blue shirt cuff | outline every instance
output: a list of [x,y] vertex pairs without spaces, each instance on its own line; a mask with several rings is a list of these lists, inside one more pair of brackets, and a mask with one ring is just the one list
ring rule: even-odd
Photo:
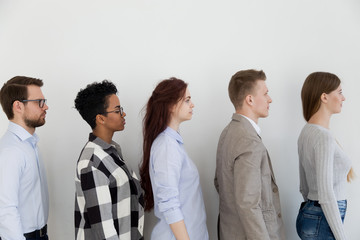
[[183,215],[180,209],[178,208],[174,209],[171,209],[163,213],[165,218],[165,220],[167,224],[171,224],[177,222],[178,222],[184,219]]

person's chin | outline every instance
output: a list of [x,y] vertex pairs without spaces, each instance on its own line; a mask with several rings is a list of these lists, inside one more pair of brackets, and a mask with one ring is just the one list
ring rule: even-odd
[[125,126],[124,125],[120,126],[117,130],[118,131],[123,131],[125,128]]
[[38,127],[43,126],[46,122],[45,118],[43,119],[41,119],[43,120],[38,122]]
[[263,114],[262,116],[259,117],[262,118],[267,118],[269,115],[269,113],[265,113],[267,114]]

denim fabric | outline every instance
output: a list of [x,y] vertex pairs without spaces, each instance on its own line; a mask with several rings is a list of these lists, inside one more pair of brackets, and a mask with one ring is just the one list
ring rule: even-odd
[[[314,201],[309,200],[306,202],[302,203],[296,222],[296,227],[298,236],[303,240],[335,240],[335,238],[326,219],[321,207],[318,203]],[[338,205],[342,221],[344,222],[345,215],[347,206],[347,200],[341,200],[343,201],[338,201]]]

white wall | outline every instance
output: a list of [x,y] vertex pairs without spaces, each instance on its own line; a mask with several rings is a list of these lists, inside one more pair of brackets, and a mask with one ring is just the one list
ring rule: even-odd
[[[283,213],[288,239],[298,239],[295,230],[295,220],[301,199],[298,189],[297,137],[304,123],[301,112],[300,90],[305,77],[313,71],[328,71],[336,73],[343,81],[344,94],[347,98],[341,114],[333,117],[331,127],[337,138],[353,161],[356,171],[360,173],[359,160],[359,113],[360,13],[360,2],[356,0],[340,1],[324,0],[320,1],[254,0],[239,1],[187,0],[178,1],[162,0],[110,0],[106,1],[84,0],[21,0],[0,0],[0,85],[17,74],[41,78],[45,83],[43,91],[48,100],[49,108],[46,125],[36,130],[41,138],[40,147],[46,163],[51,199],[49,226],[51,240],[73,239],[74,175],[76,162],[81,149],[87,140],[90,129],[73,107],[73,101],[78,91],[88,83],[109,79],[117,85],[121,102],[127,114],[126,130],[115,135],[115,140],[120,143],[127,161],[136,170],[141,158],[141,110],[159,80],[173,76],[181,78],[188,82],[195,105],[195,114],[192,121],[182,124],[181,129],[186,148],[199,170],[208,219],[207,223],[211,239],[216,239],[216,222],[218,211],[218,197],[213,184],[217,141],[221,131],[230,120],[233,110],[227,95],[227,85],[230,78],[237,70],[250,68],[263,69],[268,77],[267,83],[273,100],[269,117],[260,121],[263,139],[270,153],[281,195]],[[360,235],[359,227],[360,197],[359,178],[348,187],[349,204],[345,227],[350,239],[358,239]],[[155,220],[151,213],[146,216],[146,239],[148,239]],[[7,120],[2,113],[0,119],[0,134],[7,129]]]

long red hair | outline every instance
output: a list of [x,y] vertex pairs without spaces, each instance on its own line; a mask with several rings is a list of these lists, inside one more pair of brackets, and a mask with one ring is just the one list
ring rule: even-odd
[[154,201],[152,188],[149,171],[150,153],[152,144],[158,135],[165,130],[170,121],[171,113],[170,109],[180,101],[183,97],[187,88],[187,84],[182,80],[172,77],[172,78],[161,81],[154,90],[146,105],[146,112],[143,121],[143,159],[140,168],[141,185],[145,192],[144,196],[145,210],[150,211],[154,206]]

